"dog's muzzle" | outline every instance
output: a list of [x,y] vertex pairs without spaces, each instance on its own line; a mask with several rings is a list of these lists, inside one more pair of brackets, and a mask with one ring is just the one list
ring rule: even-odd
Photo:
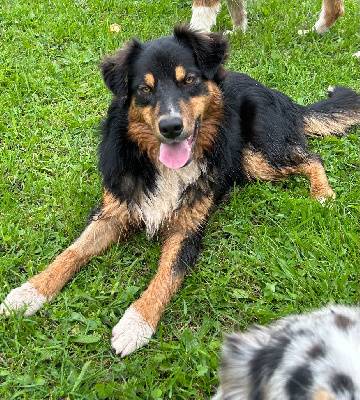
[[199,118],[196,120],[193,133],[187,138],[183,140],[177,140],[183,131],[183,125],[181,119],[176,117],[160,121],[159,128],[162,121],[166,121],[166,123],[162,125],[163,132],[162,133],[163,136],[168,135],[168,139],[172,139],[173,141],[169,143],[160,143],[160,150],[159,159],[166,167],[173,169],[177,169],[185,166],[191,162],[194,155],[196,142],[200,128],[200,122]]

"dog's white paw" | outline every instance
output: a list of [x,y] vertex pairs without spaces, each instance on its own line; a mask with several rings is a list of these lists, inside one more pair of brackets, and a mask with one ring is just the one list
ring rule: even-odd
[[326,31],[331,27],[327,25],[325,20],[324,17],[321,16],[320,18],[315,24],[313,28],[314,31],[315,29],[318,34],[322,34],[326,32]]
[[149,338],[153,335],[154,329],[143,318],[139,312],[132,307],[129,307],[125,312],[123,316],[115,327],[114,327],[112,332],[113,336],[111,342],[113,348],[118,356],[124,357],[130,354],[137,349],[138,349],[145,345],[149,342]]
[[39,294],[29,281],[22,285],[12,290],[7,296],[3,302],[0,306],[0,315],[4,315],[8,316],[13,311],[25,310],[24,315],[26,316],[30,316],[37,312],[43,305],[43,304],[49,300],[43,295]]

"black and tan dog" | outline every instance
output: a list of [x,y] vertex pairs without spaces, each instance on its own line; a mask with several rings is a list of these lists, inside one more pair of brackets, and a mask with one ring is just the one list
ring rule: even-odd
[[102,205],[94,212],[80,237],[46,269],[19,287],[11,291],[0,308],[0,312],[5,313],[25,307],[27,316],[33,314],[47,301],[51,300],[91,257],[104,251],[110,244],[124,242],[135,229],[145,227],[149,236],[159,233],[163,240],[162,252],[158,272],[142,295],[125,313],[113,330],[112,346],[119,355],[124,356],[147,343],[154,332],[165,307],[195,263],[208,218],[233,184],[253,180],[277,180],[293,174],[304,174],[310,179],[310,196],[321,201],[335,195],[328,183],[320,156],[308,152],[305,134],[331,135],[343,133],[346,128],[360,121],[360,96],[348,88],[334,87],[328,99],[306,107],[295,104],[284,94],[266,87],[246,75],[225,70],[223,66],[227,55],[227,44],[222,35],[207,35],[192,31],[185,27],[176,27],[173,35],[144,43],[134,39],[113,56],[105,59],[102,65],[102,72],[106,84],[115,95],[102,128],[103,138],[100,147],[99,167],[103,175],[104,192]]

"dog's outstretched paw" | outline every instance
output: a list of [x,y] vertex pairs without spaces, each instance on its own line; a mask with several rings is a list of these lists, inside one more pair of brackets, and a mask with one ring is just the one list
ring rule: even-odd
[[318,194],[313,197],[318,201],[319,201],[322,206],[326,206],[331,207],[336,197],[336,195],[332,189],[330,187],[327,191],[321,194]]
[[129,307],[125,312],[123,316],[115,327],[114,327],[112,332],[113,336],[111,342],[113,348],[118,356],[125,357],[148,343],[150,338],[154,334],[154,329],[145,321],[140,313],[134,307]]
[[43,304],[49,300],[43,295],[39,294],[37,290],[33,286],[30,282],[27,282],[22,285],[12,290],[7,296],[3,302],[0,306],[0,315],[4,315],[9,316],[11,313],[11,311],[17,312],[18,311],[24,310],[24,316],[30,316],[36,313],[43,305]]

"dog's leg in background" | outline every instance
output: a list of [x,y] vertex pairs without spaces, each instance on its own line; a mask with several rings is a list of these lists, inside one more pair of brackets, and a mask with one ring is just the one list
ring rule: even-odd
[[325,33],[336,21],[340,17],[344,14],[343,0],[323,0],[322,7],[320,15],[319,20],[315,23],[314,28],[319,34]]
[[220,0],[194,0],[192,10],[192,17],[190,23],[191,29],[198,30],[205,32],[210,32],[211,28],[216,22],[216,18],[221,8]]
[[101,254],[109,245],[125,239],[131,224],[131,219],[125,202],[121,204],[109,194],[105,191],[103,199],[103,204],[91,219],[90,222],[76,241],[67,249],[57,257],[49,267],[32,278],[21,286],[12,290],[0,306],[0,314],[4,314],[8,315],[11,310],[15,311],[25,309],[25,316],[32,315],[41,308],[44,303],[51,300],[62,288],[80,269],[92,256]]
[[245,0],[227,0],[227,5],[232,21],[233,26],[233,30],[236,30],[240,28],[242,32],[245,32],[247,27],[247,15],[245,3]]
[[[194,0],[193,5],[193,10],[190,27],[195,30],[199,30],[205,32],[210,32],[211,28],[216,22],[216,18],[221,8],[221,3],[217,0]],[[247,23],[247,15],[245,3],[245,0],[227,0],[227,6],[232,20],[233,30],[241,29],[242,33],[246,31]]]
[[[317,34],[322,34],[326,32],[336,21],[340,17],[344,14],[343,0],[323,0],[320,15],[318,20],[313,27],[312,30],[316,30]],[[299,30],[298,33],[301,34],[307,34],[311,30]]]
[[113,329],[112,347],[122,358],[148,343],[155,330],[163,311],[181,284],[186,274],[188,274],[195,263],[199,253],[204,229],[212,204],[212,200],[207,198],[197,202],[193,207],[187,206],[178,211],[171,224],[164,229],[164,239],[160,261],[157,273],[139,299],[128,308],[119,322]]

